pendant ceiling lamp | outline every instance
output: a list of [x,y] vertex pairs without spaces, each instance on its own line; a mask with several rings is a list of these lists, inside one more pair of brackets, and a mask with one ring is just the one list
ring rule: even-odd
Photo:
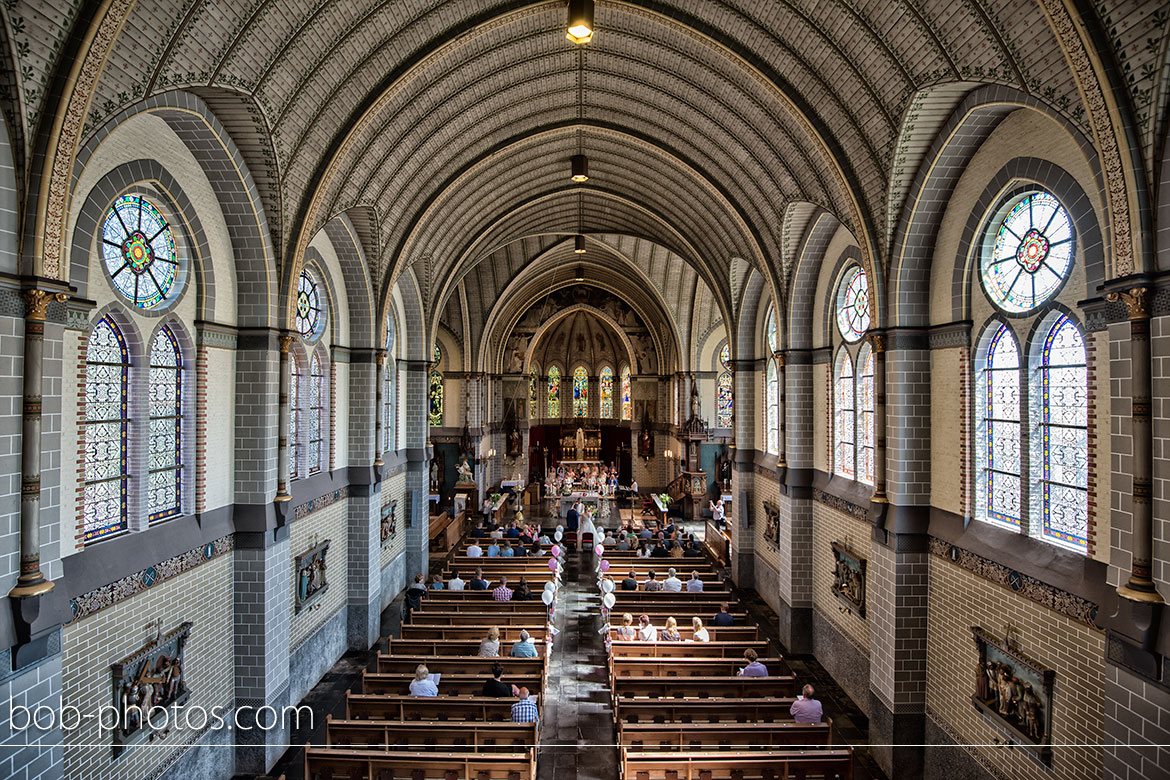
[[585,239],[585,235],[577,234],[574,239],[574,253],[579,254],[583,254],[586,252]]
[[581,183],[588,180],[588,158],[583,154],[577,154],[571,157],[571,178],[573,182]]
[[569,0],[566,38],[572,42],[579,45],[588,44],[592,39],[594,28],[594,0]]

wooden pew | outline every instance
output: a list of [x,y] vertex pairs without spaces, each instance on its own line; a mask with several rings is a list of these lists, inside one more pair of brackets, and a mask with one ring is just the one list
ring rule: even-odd
[[457,674],[480,675],[481,679],[486,679],[490,672],[493,664],[498,663],[504,668],[504,680],[509,680],[515,676],[543,675],[546,671],[547,660],[542,658],[483,658],[476,656],[427,656],[391,655],[379,653],[377,659],[377,672],[387,674],[407,674],[412,675],[419,664],[426,664],[430,672],[444,675]]
[[617,697],[615,715],[621,722],[645,724],[680,723],[732,723],[747,724],[791,722],[790,708],[794,698],[710,698],[702,700],[669,699],[657,700]]
[[508,625],[491,622],[493,617],[489,613],[481,616],[481,626],[437,626],[412,623],[401,626],[401,639],[469,640],[473,639],[477,642],[485,637],[490,627],[495,626],[499,628],[501,642],[508,643],[519,641],[520,630],[527,630],[536,644],[544,642],[547,632],[547,623],[543,621],[539,624]]
[[[494,614],[547,614],[548,607],[538,599],[529,601],[519,600],[513,600],[506,602],[493,602],[490,607],[480,599],[430,599],[424,598],[421,610],[416,610],[413,614],[421,615],[434,613],[447,614],[482,614],[489,609]],[[492,601],[489,593],[488,600]]]
[[[409,687],[414,678],[413,670],[410,674],[400,674],[363,671],[361,689],[362,694],[386,694],[397,695],[409,693]],[[490,678],[490,674],[454,674],[441,674],[439,685],[439,695],[444,697],[453,696],[480,696],[485,681]],[[507,678],[507,683],[526,688],[537,695],[543,692],[545,678],[542,669],[541,673],[525,675],[513,674]],[[428,670],[434,673],[429,663]]]
[[406,695],[376,694],[359,694],[347,690],[346,697],[346,720],[414,721],[463,721],[510,722],[512,705],[516,702],[511,698],[457,697],[453,696],[417,697]]
[[336,720],[328,715],[326,725],[326,747],[347,746],[400,750],[406,749],[422,751],[471,749],[488,752],[510,752],[517,749],[528,749],[537,745],[537,724],[487,723],[470,721],[450,722],[415,722]]
[[630,657],[652,657],[656,658],[689,657],[742,659],[745,651],[749,648],[755,650],[760,657],[769,655],[769,640],[764,639],[756,641],[711,642],[703,643],[618,641],[612,642],[610,652],[615,658]]
[[[732,627],[707,627],[711,641],[750,641],[758,638],[758,626],[734,626]],[[693,640],[693,630],[688,619],[685,624],[680,623],[677,629],[684,642]],[[661,631],[664,627],[663,621],[653,619],[652,624]],[[614,627],[611,631],[611,639],[618,640],[618,628]]]
[[635,751],[629,748],[622,748],[621,759],[624,777],[628,780],[746,780],[754,778],[826,778],[830,780],[851,780],[853,776],[853,757],[851,749],[691,752]]
[[[463,611],[430,611],[424,610],[412,612],[411,625],[446,626],[482,625],[490,619],[493,625],[520,625],[547,621],[547,607],[540,602],[536,602],[531,610],[510,610],[506,612],[494,610],[488,611],[482,608]],[[529,602],[515,602],[520,605]]]
[[738,724],[632,724],[618,721],[618,744],[638,751],[724,748],[729,747],[777,746],[813,748],[831,745],[831,723],[801,724],[794,721],[765,724],[754,724],[747,728]]
[[[480,644],[480,639],[469,640],[417,639],[392,639],[388,640],[388,654],[392,655],[459,656],[477,656]],[[535,645],[539,658],[545,657],[545,643],[536,641]],[[510,650],[510,643],[505,642],[501,648],[501,655],[506,656]]]
[[714,698],[722,699],[745,698],[759,699],[770,698],[774,699],[785,698],[789,700],[796,694],[796,682],[793,676],[753,677],[614,677],[613,690],[616,699],[623,701],[630,698],[685,699],[704,700]]
[[414,780],[446,780],[451,777],[481,780],[534,780],[536,776],[535,750],[500,753],[391,751],[372,751],[349,748],[317,748],[306,745],[305,756],[305,780],[392,780],[405,777]]
[[[610,657],[610,673],[615,677],[730,677],[736,675],[745,662],[742,658],[733,659],[711,658],[677,658],[665,659],[649,657]],[[782,658],[758,658],[771,674],[790,674],[790,670]]]

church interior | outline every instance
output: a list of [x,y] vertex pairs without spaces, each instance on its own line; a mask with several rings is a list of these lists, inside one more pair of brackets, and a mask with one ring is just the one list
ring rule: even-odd
[[1161,0],[98,0],[6,0],[0,7],[0,464],[0,585],[0,776],[17,780],[566,780],[577,777],[634,780],[1144,780],[1170,777],[1170,266],[1170,4]]

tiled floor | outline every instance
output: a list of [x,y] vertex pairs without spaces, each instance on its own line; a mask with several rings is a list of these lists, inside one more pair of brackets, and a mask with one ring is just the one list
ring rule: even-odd
[[[564,586],[558,598],[556,623],[561,633],[556,637],[546,691],[541,702],[541,747],[538,758],[538,780],[614,780],[618,777],[613,714],[607,678],[605,651],[599,631],[601,626],[592,552],[567,556]],[[373,668],[375,652],[348,652],[309,694],[304,703],[313,708],[316,728],[310,733],[293,733],[292,745],[271,773],[274,778],[285,773],[287,780],[303,780],[303,744],[322,744],[326,715],[342,716],[344,708],[344,692],[358,683],[363,668]],[[825,712],[834,721],[834,743],[858,745],[855,780],[883,780],[884,776],[864,747],[868,741],[868,720],[812,656],[785,656],[798,680],[812,682],[823,700]],[[753,590],[743,590],[738,594],[758,623],[778,645],[777,617]],[[382,636],[397,636],[401,614],[401,598],[389,607],[382,615]],[[556,525],[551,519],[545,525]]]

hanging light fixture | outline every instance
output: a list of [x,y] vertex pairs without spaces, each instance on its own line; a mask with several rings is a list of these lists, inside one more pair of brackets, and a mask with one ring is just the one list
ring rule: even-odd
[[577,234],[574,239],[574,253],[579,254],[583,254],[586,252],[585,241],[585,235]]
[[569,0],[566,38],[572,42],[579,45],[588,44],[592,39],[594,28],[594,0]]
[[588,180],[588,158],[583,154],[577,154],[572,156],[571,161],[571,180],[578,183],[584,182]]
[[576,270],[576,274],[575,277],[578,282],[584,281],[584,270],[583,266],[579,265]]

